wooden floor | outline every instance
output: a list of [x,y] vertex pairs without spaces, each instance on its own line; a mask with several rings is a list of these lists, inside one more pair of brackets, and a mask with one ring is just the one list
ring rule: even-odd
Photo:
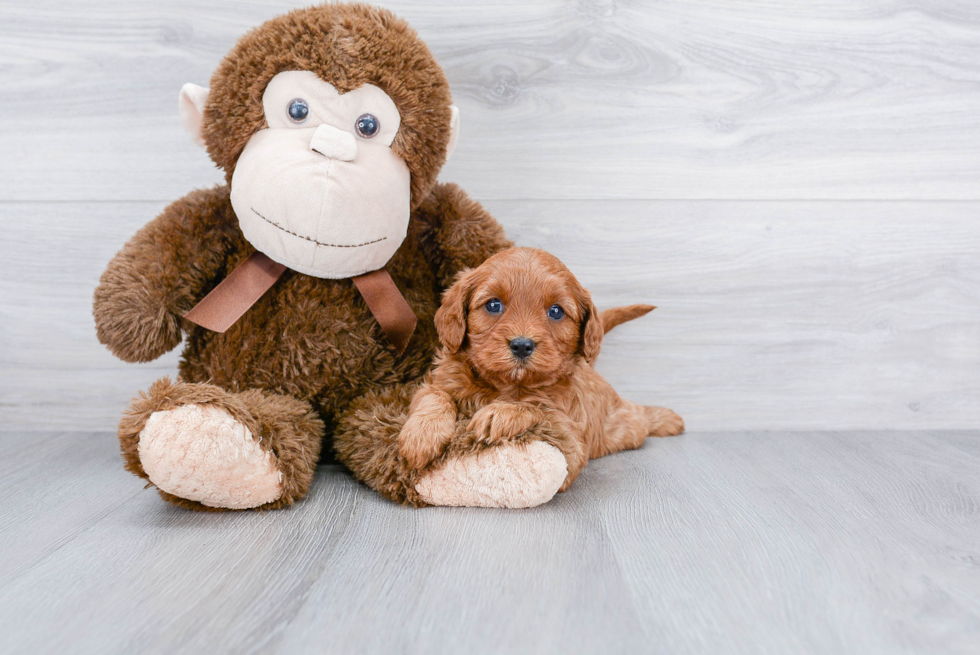
[[0,474],[0,553],[0,652],[135,653],[139,652],[530,653],[980,653],[980,432],[954,432],[716,433],[648,441],[642,450],[593,461],[570,491],[542,507],[522,511],[437,508],[414,510],[392,505],[355,482],[340,467],[322,467],[310,498],[292,510],[270,513],[201,514],[173,508],[123,470],[113,434],[27,433],[4,435]]

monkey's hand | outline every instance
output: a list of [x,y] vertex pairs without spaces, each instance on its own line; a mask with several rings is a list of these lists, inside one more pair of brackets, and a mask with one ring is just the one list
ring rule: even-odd
[[179,345],[183,338],[178,317],[167,309],[162,290],[151,288],[145,279],[140,278],[136,261],[120,253],[111,263],[103,275],[95,292],[94,314],[98,339],[116,356],[127,362],[144,362],[153,360]]
[[422,386],[412,401],[409,417],[398,436],[399,451],[411,467],[418,469],[423,468],[439,455],[454,436],[457,412],[455,404],[448,394],[431,386]]
[[153,360],[180,344],[182,337],[182,315],[198,301],[203,291],[226,267],[233,230],[237,228],[228,198],[228,187],[218,187],[208,190],[195,191],[167,207],[162,214],[142,228],[111,261],[101,278],[95,293],[93,310],[98,339],[119,358],[129,362],[144,362]]

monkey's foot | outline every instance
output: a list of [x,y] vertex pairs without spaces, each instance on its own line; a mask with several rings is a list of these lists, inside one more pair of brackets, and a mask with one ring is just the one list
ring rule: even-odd
[[507,443],[478,453],[449,460],[444,466],[425,475],[415,487],[421,498],[430,505],[510,508],[529,508],[545,503],[557,493],[567,475],[567,461],[559,449],[540,440],[527,443]]
[[279,499],[283,494],[282,477],[275,456],[263,448],[250,431],[223,409],[213,405],[186,404],[171,410],[152,412],[139,434],[138,453],[140,464],[152,483],[162,490],[177,497],[198,502],[209,507],[235,509],[253,508]]

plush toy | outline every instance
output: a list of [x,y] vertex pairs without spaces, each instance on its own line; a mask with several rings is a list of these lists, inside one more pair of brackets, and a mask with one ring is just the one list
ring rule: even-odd
[[[389,12],[359,4],[330,4],[295,11],[269,21],[244,36],[218,67],[208,89],[188,84],[181,90],[179,108],[186,129],[226,174],[226,184],[189,193],[140,230],[111,261],[95,293],[94,312],[98,337],[117,357],[130,362],[151,361],[185,341],[178,381],[159,380],[133,401],[120,422],[119,435],[126,468],[155,485],[165,500],[195,510],[287,507],[308,493],[322,449],[332,450],[356,477],[392,500],[414,505],[449,496],[481,479],[496,481],[485,504],[520,506],[567,470],[561,439],[548,424],[533,425],[516,440],[491,446],[461,437],[426,468],[410,467],[399,452],[397,439],[416,385],[429,368],[437,341],[433,318],[442,292],[459,272],[512,245],[494,219],[455,185],[436,183],[437,174],[456,144],[459,122],[444,73],[412,28]],[[454,460],[486,451],[481,464],[455,476]]]

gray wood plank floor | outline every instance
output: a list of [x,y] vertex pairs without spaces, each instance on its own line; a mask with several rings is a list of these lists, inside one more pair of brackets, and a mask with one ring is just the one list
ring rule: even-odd
[[269,513],[198,514],[170,507],[121,468],[114,435],[102,433],[8,433],[1,438],[6,457],[0,460],[0,553],[0,651],[7,653],[263,652],[417,653],[977,653],[980,641],[980,432],[691,433],[675,439],[649,440],[642,449],[593,461],[570,491],[543,507],[520,511],[437,508],[414,510],[392,505],[355,482],[340,467],[322,467],[309,498],[292,510]]

